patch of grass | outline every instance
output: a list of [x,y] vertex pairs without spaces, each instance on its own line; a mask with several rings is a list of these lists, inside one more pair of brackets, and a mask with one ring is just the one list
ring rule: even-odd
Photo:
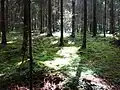
[[111,39],[107,38],[99,37],[95,38],[89,38],[87,41],[87,48],[88,49],[79,51],[80,56],[84,58],[83,59],[82,61],[85,65],[86,64],[92,69],[99,75],[111,81],[111,82],[116,84],[120,84],[120,48],[118,47],[113,46],[110,42],[111,42]]
[[[5,74],[2,76],[0,76],[0,84],[1,82],[0,86],[0,88],[2,84],[3,85],[14,82],[16,83],[20,81],[30,81],[28,80],[29,74],[29,62],[26,60],[27,61],[22,64],[21,63],[22,59],[22,55],[20,49],[21,51],[22,41],[22,35],[15,32],[16,33],[9,33],[7,36],[7,41],[9,42],[5,48],[2,48],[2,46],[0,46],[0,74]],[[39,62],[40,61],[52,60],[54,57],[58,57],[60,56],[56,54],[57,52],[60,48],[59,46],[58,48],[58,43],[54,44],[50,43],[53,41],[58,40],[53,37],[47,37],[43,36],[43,37],[41,36],[40,38],[33,40],[33,51],[34,65],[34,69],[33,73],[35,76],[37,72],[42,75],[42,73],[46,73],[46,72],[50,71],[50,68],[46,68],[48,67],[44,65]]]
[[33,49],[33,55],[35,60],[43,61],[52,60],[55,58],[53,57],[59,57],[61,56],[57,55],[57,51],[60,50],[61,47],[58,47],[58,43],[54,44],[52,44],[52,42],[57,40],[59,40],[54,38],[54,37],[39,37],[41,38],[36,40],[38,41],[35,40],[33,46],[34,44]]
[[[24,84],[29,85],[29,63],[27,60],[26,62],[22,64],[18,67],[15,67],[14,70],[13,70],[10,72],[2,76],[0,76],[0,84],[1,82],[0,87],[0,88],[3,87],[8,87],[9,85],[14,83],[15,84],[19,84],[23,83]],[[35,81],[39,79],[40,79],[42,82],[44,78],[42,77],[46,77],[45,76],[48,72],[49,71],[51,70],[42,64],[40,62],[38,66],[38,63],[34,63],[33,66],[33,81]]]
[[16,46],[12,44],[9,45],[8,43],[7,47],[3,48],[0,49],[0,73],[8,73],[12,71],[12,70],[16,68],[16,64],[21,61],[21,57],[22,57],[20,49],[20,48],[16,43]]

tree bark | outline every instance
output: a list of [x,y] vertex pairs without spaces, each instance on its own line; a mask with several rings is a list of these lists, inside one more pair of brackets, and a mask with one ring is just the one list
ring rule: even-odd
[[105,4],[104,13],[104,37],[106,37],[106,0],[105,0]]
[[[34,90],[32,89],[33,88],[33,84],[32,83],[34,83],[32,82],[32,71],[33,71],[33,59],[32,59],[32,36],[31,36],[31,15],[30,15],[31,13],[30,13],[30,4],[31,4],[30,0],[24,0],[24,31],[26,31],[27,33],[25,33],[25,36],[27,34],[27,38],[28,38],[28,36],[29,36],[29,58],[30,60],[29,60],[29,66],[30,66],[30,90]],[[27,42],[27,39],[26,39]],[[26,42],[26,43],[28,43]],[[29,34],[29,35],[28,35]]]
[[4,15],[5,11],[4,13],[5,9],[4,7],[5,1],[6,0],[1,0],[1,26],[2,38],[1,44],[4,46],[6,46],[7,42],[6,39],[6,35],[5,22],[5,13]]
[[60,46],[63,46],[64,45],[63,38],[63,0],[61,0],[61,33],[60,42]]
[[96,0],[93,0],[93,37],[95,37],[97,33],[97,26],[96,13]]
[[87,25],[87,0],[84,0],[84,27],[83,36],[83,40],[82,49],[85,49],[86,47],[86,37]]
[[40,33],[43,33],[43,13],[42,4],[42,0],[41,2],[40,6],[41,4],[40,9],[40,19],[41,21],[40,26]]
[[6,25],[6,30],[8,30],[8,0],[6,0],[6,21],[5,19],[6,23],[5,22]]
[[114,9],[114,2],[115,1],[111,0],[110,5],[110,34],[114,34],[115,32],[115,21],[114,18],[115,20]]
[[75,2],[76,1],[72,0],[72,35],[71,35],[74,39],[75,37]]
[[51,20],[52,16],[51,11],[52,13],[52,7],[51,0],[48,0],[48,31],[47,36],[52,36],[52,24]]

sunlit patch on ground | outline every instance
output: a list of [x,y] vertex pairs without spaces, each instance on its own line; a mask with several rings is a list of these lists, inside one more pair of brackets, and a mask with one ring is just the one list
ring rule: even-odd
[[16,41],[9,41],[6,43],[11,44],[15,42]]
[[76,54],[79,48],[80,47],[76,47],[72,46],[74,47],[64,47],[56,53],[59,54],[59,55],[65,57],[69,57],[67,58],[74,56],[75,55],[79,56]]
[[53,45],[58,43],[58,40],[54,41],[50,43],[53,44]]
[[[81,59],[80,55],[77,55],[77,50],[78,52],[79,47],[75,47],[74,45],[75,45],[73,41],[69,41],[67,38],[67,43],[72,45],[70,46],[63,47],[59,47],[55,46],[54,48],[54,43],[55,44],[57,44],[59,42],[60,32],[56,32],[58,33],[52,33],[54,34],[52,35],[56,37],[44,37],[46,34],[37,35],[36,33],[34,36],[34,38],[43,39],[43,41],[41,39],[41,43],[37,45],[39,46],[43,46],[42,45],[44,46],[42,48],[39,52],[38,50],[39,53],[39,55],[42,50],[43,52],[43,57],[47,55],[47,54],[51,56],[53,54],[53,55],[55,56],[52,56],[54,58],[47,57],[48,60],[50,59],[52,60],[48,61],[46,59],[46,56],[43,61],[39,59],[43,58],[42,57],[42,54],[39,58],[38,56],[39,60],[39,61],[40,61],[46,65],[46,66],[56,69],[55,71],[58,70],[57,72],[59,72],[59,70],[61,70],[60,73],[65,74],[61,72],[65,72],[66,73],[72,77],[76,76],[77,67],[82,58]],[[110,88],[111,87],[107,84],[110,82],[106,83],[106,79],[105,81],[104,79],[99,77],[95,74],[94,75],[94,71],[88,67],[86,66],[88,65],[84,65],[81,63],[82,64],[80,68],[81,70],[81,75],[80,80],[86,79],[87,80],[91,81],[91,85],[92,84],[96,85],[96,87]],[[55,90],[56,86],[53,82],[51,85],[50,81],[51,79],[49,80],[44,82],[44,87],[48,88],[48,90],[49,90],[49,87],[54,88]],[[7,43],[16,43],[14,42],[13,42],[14,40],[15,39],[17,40],[19,37],[15,37],[15,38],[14,37],[12,42],[12,40],[12,39]],[[23,63],[21,62],[17,62],[15,65],[15,67],[19,66]],[[67,37],[70,36],[70,33],[64,33],[65,36],[63,37]],[[54,53],[50,54],[52,53],[46,52],[50,49],[51,49],[50,52],[56,52]],[[87,63],[92,65],[93,64],[92,60],[90,63],[90,61]],[[97,46],[101,45],[102,44],[98,44],[95,42],[96,47]],[[107,37],[111,37],[112,38],[113,36],[108,34]],[[51,48],[47,47],[46,46],[50,44],[50,47]],[[115,89],[106,89],[109,90],[117,90]],[[54,51],[55,48],[60,48],[58,49]],[[1,73],[0,76],[1,76],[5,75]],[[98,58],[96,58],[96,61],[100,59]],[[12,69],[8,67],[8,70],[10,70]],[[45,42],[47,41],[47,43],[44,43],[42,42],[44,41]],[[41,48],[42,47],[38,47],[40,48],[37,48],[37,50]],[[94,89],[97,90],[102,90],[100,89]],[[92,47],[94,44],[91,44]],[[45,47],[45,50],[43,50],[44,47]],[[110,48],[107,46],[106,44],[107,48]],[[95,50],[99,50],[97,49],[95,49]],[[110,51],[109,49],[108,53]],[[54,54],[58,54],[56,55],[54,55]],[[100,50],[102,49],[101,47]],[[7,51],[2,51],[5,52]],[[63,68],[65,67],[66,69]],[[43,36],[43,37],[42,37],[40,36]],[[40,37],[41,37],[41,38],[38,38]],[[53,47],[51,47],[52,45]],[[94,50],[94,46],[93,48]],[[66,38],[65,39],[66,41]],[[103,50],[104,52],[104,49]],[[97,64],[98,66],[98,63]]]
[[[108,83],[106,82],[106,80],[103,79],[98,77],[98,76],[94,73],[95,72],[89,69],[88,67],[87,70],[81,72],[81,76],[80,79],[82,83],[83,78],[84,80],[90,81],[90,84],[95,85],[95,88],[98,88],[97,90],[98,90],[99,88],[103,88],[104,90],[112,90],[110,89],[112,87],[108,85]],[[96,89],[95,89],[96,90]],[[101,89],[100,89],[101,90]]]
[[22,64],[22,62],[18,62],[17,64],[18,66]]
[[[76,59],[79,61],[81,60],[78,60],[79,59],[81,58],[77,55],[77,52],[79,48],[80,47],[76,47],[72,46],[74,47],[66,47],[60,48],[62,49],[58,51],[57,54],[63,57],[61,58],[54,58],[54,60],[52,61],[45,61],[44,64],[46,64],[48,66],[57,70],[61,69],[61,67],[69,65],[70,66],[72,66],[69,68],[73,69],[72,65],[71,65],[73,61],[74,60]],[[112,89],[107,89],[111,87],[102,79],[98,77],[96,77],[98,76],[94,73],[95,72],[90,69],[86,67],[80,67],[82,68],[80,80],[87,79],[85,80],[90,80],[91,82],[91,84],[93,84],[98,88],[102,88],[110,90]],[[76,74],[77,66],[75,70],[69,70],[68,72],[70,76],[74,77]]]
[[0,74],[0,76],[3,76],[5,74]]
[[[61,32],[57,32],[53,33],[53,37],[54,36],[60,37],[61,33],[60,35]],[[65,33],[64,31],[64,37],[67,37],[71,35],[71,33]]]
[[44,64],[46,64],[46,65],[55,69],[59,69],[65,65],[69,65],[70,63],[73,59],[78,57],[78,55],[76,54],[79,48],[77,47],[64,47],[56,53],[61,56],[63,57],[61,58],[54,58],[54,60],[52,61],[45,61]]
[[68,44],[70,44],[74,45],[75,43],[76,42],[68,41]]
[[[106,34],[106,38],[107,37],[113,38],[114,37],[113,34]],[[104,36],[104,34],[99,34],[100,36]]]
[[[114,38],[118,40],[120,39],[115,35],[111,34],[106,34],[106,37]],[[99,34],[100,36],[104,36],[104,34]]]
[[[17,66],[20,66],[21,64],[27,62],[25,61],[21,61],[17,63]],[[28,60],[29,60],[29,59],[28,58]]]

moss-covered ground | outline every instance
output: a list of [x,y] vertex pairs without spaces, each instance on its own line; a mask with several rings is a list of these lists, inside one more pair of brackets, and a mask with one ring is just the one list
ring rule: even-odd
[[[112,45],[113,39],[111,38],[106,38],[98,36],[99,37],[93,38],[89,35],[87,37],[87,48],[86,50],[82,50],[80,49],[77,54],[78,54],[82,61],[81,60],[81,64],[85,67],[92,69],[95,73],[101,77],[106,78],[110,83],[120,85],[120,47],[113,44]],[[21,64],[22,58],[21,50],[22,40],[22,34],[20,33],[9,33],[7,36],[8,43],[6,47],[2,48],[2,46],[0,46],[0,86],[7,84],[9,84],[10,80],[12,82],[22,82],[22,80],[27,82],[29,77],[28,72],[29,74],[29,64],[28,60],[25,60],[25,62]],[[52,60],[56,57],[62,57],[57,54],[57,52],[63,47],[59,47],[59,38],[57,37],[51,37],[41,36],[33,40],[33,51],[34,69],[34,75],[35,77],[38,73],[42,75],[44,73],[50,73],[48,72],[54,70],[50,68],[49,68],[43,64],[44,61],[48,61]],[[82,39],[80,35],[77,35],[76,39],[74,39],[74,40],[69,37],[65,38],[65,46],[73,46],[80,47],[82,42]],[[60,69],[64,71],[67,70],[68,66],[66,66]],[[78,62],[74,61],[73,62],[77,65]],[[69,43],[70,41],[75,43]]]

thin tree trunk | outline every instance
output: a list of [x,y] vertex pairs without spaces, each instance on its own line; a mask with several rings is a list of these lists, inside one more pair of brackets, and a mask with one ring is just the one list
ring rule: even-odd
[[5,19],[6,23],[5,22],[6,25],[6,30],[8,30],[8,0],[6,0],[6,21]]
[[97,27],[96,14],[96,0],[93,0],[93,37],[95,37],[97,33]]
[[42,17],[43,19],[43,14],[42,5],[42,1],[41,3],[40,6],[41,4],[40,9],[40,21],[41,19],[40,27],[40,33],[43,33],[43,26],[42,25],[43,21]]
[[33,87],[33,83],[32,79],[33,73],[32,75],[33,67],[33,63],[32,50],[32,41],[31,28],[31,11],[30,13],[31,9],[30,7],[31,5],[30,6],[31,2],[32,1],[28,0],[28,18],[29,16],[28,20],[28,24],[29,36],[29,52],[30,64],[29,62],[30,70],[30,90],[34,90],[32,89]]
[[53,22],[52,23],[53,32],[57,31],[55,29],[55,15],[53,13],[52,18]]
[[84,0],[84,26],[83,39],[82,49],[85,49],[86,47],[86,37],[87,25],[87,0]]
[[22,49],[23,59],[22,63],[23,62],[26,55],[28,48],[27,50],[28,42],[28,22],[29,24],[28,19],[29,19],[28,14],[28,6],[29,5],[25,4],[29,2],[26,0],[24,2],[24,23],[23,36],[23,40]]
[[115,20],[114,15],[114,0],[111,0],[110,5],[110,33],[113,34],[115,33],[115,23],[114,18]]
[[5,11],[4,13],[5,9],[4,7],[5,1],[6,0],[1,0],[1,26],[2,38],[1,44],[4,46],[6,46],[7,42],[6,40],[6,36],[5,23],[5,13],[4,15]]
[[74,39],[75,37],[75,2],[76,1],[72,0],[72,35],[71,35]]
[[63,46],[64,45],[63,38],[63,0],[61,0],[61,33],[60,42],[60,46]]
[[104,37],[106,37],[106,0],[105,0],[105,4],[104,13]]
[[30,13],[31,15],[30,10],[30,4],[31,4],[30,0],[24,0],[24,25],[25,29],[24,27],[25,31],[27,31],[29,35],[26,36],[29,36],[29,57],[30,61],[29,59],[30,73],[30,90],[34,90],[32,89],[33,87],[33,83],[32,85],[33,81],[32,83],[32,75],[33,67],[32,63],[33,65],[32,52],[32,42],[31,29],[31,17]]
[[47,36],[52,36],[52,24],[51,20],[52,14],[51,15],[52,9],[52,7],[51,0],[48,0],[48,32]]

